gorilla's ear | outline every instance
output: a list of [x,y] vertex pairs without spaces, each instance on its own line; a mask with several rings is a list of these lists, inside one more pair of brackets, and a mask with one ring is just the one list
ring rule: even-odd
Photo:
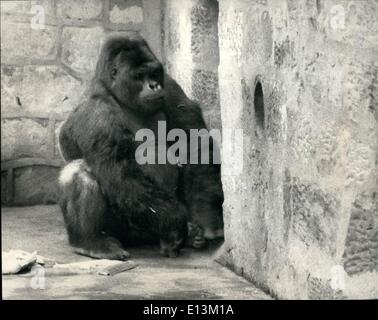
[[116,55],[112,60],[109,66],[110,78],[113,80],[115,80],[115,78],[118,72],[119,66],[122,65],[122,52],[120,52],[116,54]]
[[110,75],[112,80],[114,80],[116,75],[118,71],[117,67],[116,66],[112,66],[111,70],[110,71]]

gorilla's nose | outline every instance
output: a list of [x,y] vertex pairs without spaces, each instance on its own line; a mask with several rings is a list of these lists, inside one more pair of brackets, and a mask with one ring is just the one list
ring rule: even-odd
[[156,81],[149,81],[149,88],[153,91],[158,91],[162,89],[161,85]]

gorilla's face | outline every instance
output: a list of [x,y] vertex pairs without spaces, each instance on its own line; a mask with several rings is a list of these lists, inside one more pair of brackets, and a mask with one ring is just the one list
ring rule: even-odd
[[164,102],[164,72],[161,64],[148,49],[138,44],[134,49],[121,52],[115,59],[110,71],[112,83],[111,88],[115,95],[123,104],[137,112],[146,115],[150,115],[163,108]]

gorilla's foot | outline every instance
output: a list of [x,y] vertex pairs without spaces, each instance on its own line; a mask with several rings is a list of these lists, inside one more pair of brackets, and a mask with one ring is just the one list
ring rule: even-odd
[[207,244],[207,240],[202,236],[195,236],[194,240],[193,241],[192,246],[197,249],[203,248]]
[[121,243],[117,240],[111,237],[105,237],[107,238],[93,240],[90,244],[80,247],[75,247],[74,251],[78,254],[91,257],[97,259],[101,259],[120,260],[124,261],[130,257],[129,253],[123,249]]
[[187,245],[197,249],[203,248],[207,243],[207,241],[205,237],[204,236],[204,232],[202,228],[198,225],[190,222],[188,224],[188,235],[186,243]]

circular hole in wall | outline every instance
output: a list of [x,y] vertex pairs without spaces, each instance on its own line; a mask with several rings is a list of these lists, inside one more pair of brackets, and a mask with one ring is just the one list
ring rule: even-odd
[[254,97],[254,106],[256,123],[263,128],[264,126],[265,111],[264,110],[264,100],[262,84],[258,80],[255,86]]

